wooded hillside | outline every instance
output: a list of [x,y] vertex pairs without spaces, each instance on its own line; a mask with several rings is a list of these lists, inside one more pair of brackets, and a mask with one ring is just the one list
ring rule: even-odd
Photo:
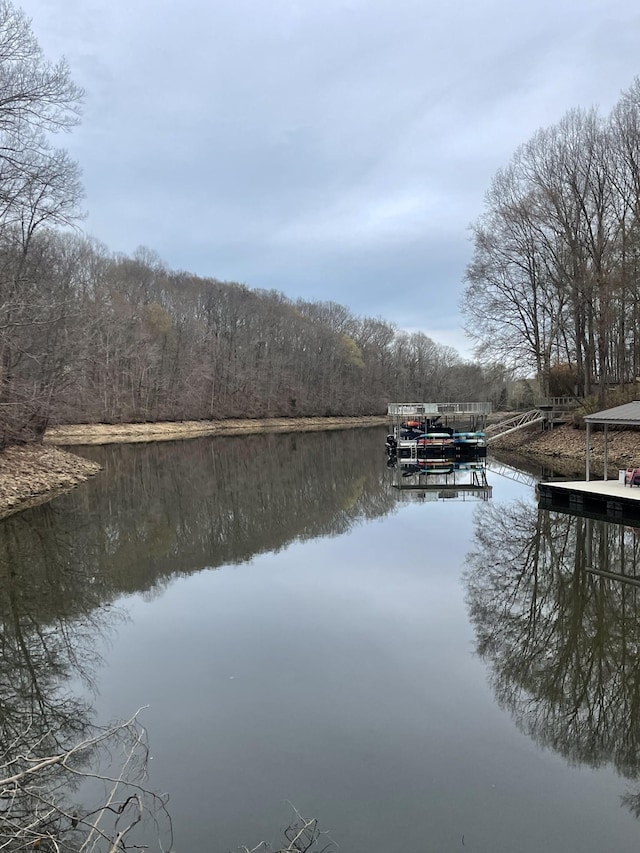
[[118,256],[73,228],[81,216],[82,191],[77,163],[51,143],[56,133],[74,127],[83,93],[73,84],[66,63],[51,64],[43,55],[23,14],[7,2],[0,2],[0,446],[40,438],[48,424],[61,423],[202,419],[236,417],[381,414],[392,399],[488,399],[499,392],[501,373],[463,363],[455,351],[420,333],[406,334],[382,319],[357,317],[340,304],[290,300],[281,293],[256,291],[244,285],[168,270],[154,253],[142,248],[132,257]]
[[1,410],[4,443],[37,435],[50,423],[104,422],[109,423],[155,420],[189,420],[239,417],[381,414],[391,399],[484,399],[500,390],[492,371],[464,363],[453,349],[438,345],[422,333],[405,334],[380,318],[360,318],[336,303],[293,301],[278,292],[255,291],[241,285],[169,271],[149,252],[142,251],[132,258],[111,256],[105,248],[81,236],[42,229],[30,242],[28,251],[19,258],[9,230],[0,260],[4,270],[15,264],[19,275],[8,287],[0,311],[7,320],[0,331],[4,367]]

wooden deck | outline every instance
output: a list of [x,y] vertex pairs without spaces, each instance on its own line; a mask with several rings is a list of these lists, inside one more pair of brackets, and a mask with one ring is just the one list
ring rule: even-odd
[[618,479],[604,481],[599,480],[562,482],[558,481],[540,483],[538,487],[539,503],[541,507],[567,512],[572,514],[609,520],[636,522],[640,521],[640,487],[623,485]]

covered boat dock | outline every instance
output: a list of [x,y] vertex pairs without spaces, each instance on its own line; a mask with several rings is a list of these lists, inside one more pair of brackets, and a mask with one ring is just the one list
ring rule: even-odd
[[388,403],[388,417],[398,425],[401,421],[409,418],[424,422],[458,423],[467,420],[471,429],[484,429],[487,417],[493,409],[490,402],[421,402],[413,403]]
[[[640,427],[640,401],[635,401],[585,416],[586,434],[585,480],[562,482],[557,481],[540,483],[538,489],[541,506],[601,518],[624,519],[635,522],[640,518],[640,487],[632,473],[635,467],[620,475],[617,468],[613,479],[608,479],[608,428],[613,425],[627,428]],[[595,426],[603,426],[604,438],[603,480],[591,480],[591,445],[592,431]],[[639,456],[636,464],[640,473],[640,437],[639,433]]]

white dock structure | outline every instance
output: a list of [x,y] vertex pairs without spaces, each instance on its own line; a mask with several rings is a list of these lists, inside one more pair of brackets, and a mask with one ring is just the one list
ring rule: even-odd
[[538,484],[539,505],[544,508],[567,512],[575,515],[635,523],[640,523],[640,487],[627,485],[616,478],[616,480],[551,482]]
[[[410,495],[412,500],[465,500],[472,499],[489,500],[493,491],[486,478],[486,449],[483,429],[493,406],[488,402],[404,402],[388,404],[388,416],[393,424],[392,433],[387,436],[387,449],[391,466],[395,469],[393,485],[405,498]],[[455,432],[464,421],[468,421],[471,428],[470,432]]]
[[[640,427],[640,400],[585,416],[584,420],[586,424],[585,481],[550,482],[540,483],[538,489],[541,506],[581,515],[618,520],[640,521],[640,486],[633,484],[640,481],[640,476],[634,477],[631,472],[640,470],[640,454],[634,465],[621,474],[617,469],[615,479],[608,479],[608,462],[607,443],[609,426]],[[604,433],[604,480],[592,480],[590,470],[590,449],[591,433],[594,426],[602,426]],[[640,446],[640,433],[638,437]]]
[[388,417],[401,420],[415,419],[419,421],[440,419],[453,420],[464,418],[475,420],[475,427],[484,426],[488,415],[492,413],[492,404],[488,402],[424,402],[420,403],[389,403],[388,408]]
[[435,422],[445,425],[449,423],[458,424],[468,421],[470,427],[474,430],[484,430],[489,416],[493,408],[491,403],[390,403],[387,407],[387,415],[398,427],[402,421],[416,420],[420,423]]

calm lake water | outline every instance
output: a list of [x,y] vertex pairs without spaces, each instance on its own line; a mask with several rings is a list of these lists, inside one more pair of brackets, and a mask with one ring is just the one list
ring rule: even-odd
[[585,565],[640,575],[638,530],[538,510],[532,480],[500,465],[489,471],[490,501],[399,492],[386,465],[383,428],[337,432],[213,439],[80,450],[105,465],[103,473],[72,493],[0,523],[2,732],[28,714],[54,722],[64,732],[80,731],[84,721],[130,717],[140,706],[151,746],[151,787],[169,792],[176,850],[225,852],[264,840],[279,844],[292,814],[290,804],[319,823],[347,853],[410,851],[493,853],[638,851],[640,835],[640,589],[587,572]]

